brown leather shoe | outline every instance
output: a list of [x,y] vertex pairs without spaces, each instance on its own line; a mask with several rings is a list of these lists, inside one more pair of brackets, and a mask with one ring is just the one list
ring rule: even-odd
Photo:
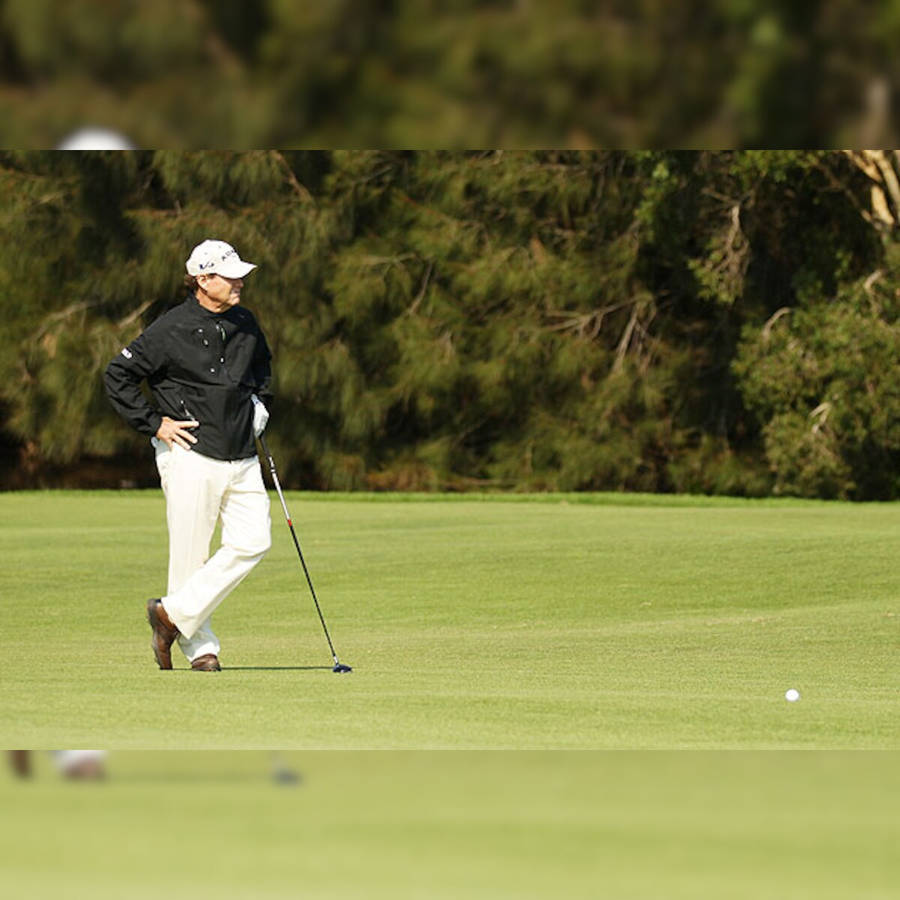
[[209,653],[198,657],[191,662],[192,669],[199,671],[222,671],[217,655]]
[[31,759],[29,750],[8,750],[10,762],[15,773],[18,777],[27,778],[31,776]]
[[172,669],[171,654],[171,646],[180,633],[178,629],[170,620],[159,598],[154,598],[147,601],[147,617],[152,630],[151,646],[160,669],[168,670]]

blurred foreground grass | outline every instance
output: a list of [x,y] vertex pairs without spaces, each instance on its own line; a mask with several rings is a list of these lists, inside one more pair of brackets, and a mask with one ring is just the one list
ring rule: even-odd
[[896,808],[900,795],[900,757],[885,752],[654,752],[315,751],[284,753],[285,760],[304,775],[300,785],[282,788],[270,780],[271,757],[265,752],[113,752],[108,782],[99,785],[62,783],[42,757],[31,783],[0,775],[0,806],[4,811],[0,836],[0,893],[6,897],[69,898],[243,897],[500,898],[798,898],[875,900],[893,898],[900,875]]

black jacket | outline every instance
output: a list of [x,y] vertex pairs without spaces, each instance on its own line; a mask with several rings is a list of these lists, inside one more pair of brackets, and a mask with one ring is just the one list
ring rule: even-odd
[[[233,460],[255,456],[256,450],[252,426],[253,410],[251,395],[255,392],[269,408],[271,404],[271,352],[253,314],[237,305],[218,315],[203,308],[192,294],[185,301],[161,316],[109,363],[103,379],[113,408],[136,430],[151,437],[156,434],[164,415],[176,420],[196,419],[200,424],[192,431],[197,439],[191,450],[216,459]],[[147,400],[139,385],[146,378],[157,406],[156,410]]]

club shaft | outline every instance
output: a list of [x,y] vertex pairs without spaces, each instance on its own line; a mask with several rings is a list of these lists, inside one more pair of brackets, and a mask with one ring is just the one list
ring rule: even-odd
[[329,646],[335,665],[339,665],[339,661],[329,634],[306,563],[292,521],[278,477],[274,461],[262,434],[259,439],[268,462],[273,483],[277,493],[298,555],[303,569],[304,574]]

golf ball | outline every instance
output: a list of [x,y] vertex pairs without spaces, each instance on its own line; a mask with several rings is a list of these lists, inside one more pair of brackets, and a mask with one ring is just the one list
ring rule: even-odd
[[785,699],[789,702],[796,702],[800,697],[799,691],[792,688],[787,690],[785,694]]

